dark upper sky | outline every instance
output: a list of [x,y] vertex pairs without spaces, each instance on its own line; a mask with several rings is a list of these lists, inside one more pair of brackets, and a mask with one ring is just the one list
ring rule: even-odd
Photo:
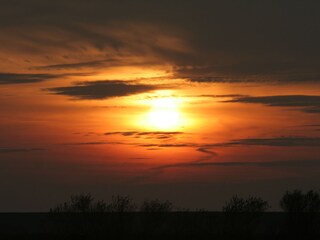
[[[0,46],[2,59],[9,58],[13,64],[32,66],[34,70],[59,70],[121,65],[125,59],[133,64],[147,64],[167,63],[172,65],[175,76],[190,78],[195,81],[270,81],[274,80],[285,81],[319,81],[320,29],[320,3],[316,1],[306,1],[302,2],[297,0],[275,1],[123,1],[83,1],[51,1],[30,0],[26,1],[1,1],[0,27],[1,31]],[[42,62],[46,66],[34,66],[30,62]],[[37,55],[37,61],[31,58]],[[143,61],[136,59],[144,57]]]

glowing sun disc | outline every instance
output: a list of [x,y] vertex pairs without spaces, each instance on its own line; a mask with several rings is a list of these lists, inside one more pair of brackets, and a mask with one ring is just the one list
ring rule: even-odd
[[179,126],[180,120],[180,115],[177,101],[173,98],[161,98],[159,99],[155,99],[152,104],[152,107],[149,113],[149,124],[152,126],[157,128],[166,130],[176,128]]

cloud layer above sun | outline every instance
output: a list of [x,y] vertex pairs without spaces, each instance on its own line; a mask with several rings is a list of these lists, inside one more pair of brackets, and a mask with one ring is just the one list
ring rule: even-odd
[[198,3],[191,1],[158,1],[154,2],[138,1],[124,1],[121,5],[117,1],[83,0],[73,2],[29,0],[31,1],[9,1],[2,3],[0,11],[0,29],[2,33],[0,37],[1,61],[0,69],[4,72],[22,73],[26,72],[79,71],[99,71],[103,68],[128,65],[143,66],[169,65],[173,76],[187,79],[197,82],[267,82],[280,81],[287,82],[320,81],[319,61],[320,23],[319,16],[320,4],[314,0],[304,4],[296,0],[255,2],[213,1],[202,1]]

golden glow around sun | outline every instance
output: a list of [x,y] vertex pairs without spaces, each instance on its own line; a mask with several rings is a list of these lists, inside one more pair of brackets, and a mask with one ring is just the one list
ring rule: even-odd
[[180,123],[180,114],[178,105],[178,101],[174,98],[161,98],[157,99],[152,100],[152,106],[148,116],[148,120],[150,125],[156,128],[164,130],[171,130],[178,127]]
[[136,104],[138,103],[144,111],[141,111],[141,113],[136,115],[135,119],[129,121],[133,123],[133,127],[141,128],[145,131],[181,131],[191,127],[194,125],[194,120],[190,118],[190,114],[188,113],[186,105],[188,104],[188,100],[186,98],[179,96],[179,93],[171,90],[159,90],[151,94],[145,94]]

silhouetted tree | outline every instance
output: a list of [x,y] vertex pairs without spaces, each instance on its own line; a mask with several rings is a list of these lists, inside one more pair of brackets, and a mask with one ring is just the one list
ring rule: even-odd
[[78,194],[80,195],[75,195],[71,196],[70,200],[58,205],[55,207],[50,209],[51,212],[79,212],[83,213],[92,212],[105,212],[106,208],[106,203],[103,201],[99,201],[95,202],[93,197],[89,194]]
[[312,237],[316,228],[316,213],[320,211],[320,197],[318,192],[311,190],[305,193],[299,190],[295,190],[291,192],[287,191],[281,199],[280,204],[281,208],[287,213],[287,231],[293,238],[300,239],[305,238]]
[[258,197],[253,197],[251,196],[246,199],[238,197],[239,196],[235,195],[230,200],[226,202],[225,206],[223,206],[223,212],[232,213],[252,213],[265,212],[269,207],[269,206],[268,202]]
[[306,207],[306,211],[308,212],[319,212],[320,210],[320,197],[319,193],[312,190],[310,190],[310,192],[309,190],[305,196]]
[[142,212],[146,212],[150,213],[155,212],[171,212],[173,208],[173,204],[169,201],[168,200],[164,201],[161,201],[157,199],[153,200],[145,200],[142,204],[140,208],[141,213]]
[[143,228],[145,232],[146,235],[151,234],[161,230],[164,226],[165,222],[168,221],[168,214],[165,213],[171,212],[173,208],[173,204],[169,201],[161,201],[157,199],[153,199],[155,200],[144,200],[140,207],[140,212],[145,213],[141,216],[143,216],[142,220]]
[[95,212],[106,212],[107,210],[107,205],[105,201],[101,200],[98,201],[93,204],[91,205],[93,205],[92,208]]
[[320,211],[320,194],[312,190],[309,191],[305,194],[303,193],[299,190],[295,190],[291,192],[287,191],[282,198],[280,202],[280,205],[282,209],[286,212],[295,213],[311,213]]
[[223,211],[225,214],[224,230],[226,235],[228,235],[232,238],[236,237],[239,238],[250,238],[259,223],[259,219],[262,213],[266,211],[269,207],[268,202],[258,197],[253,197],[251,196],[247,198],[242,198],[235,195],[230,200],[226,202],[225,206],[223,206]]
[[110,212],[116,212],[120,213],[125,212],[132,212],[136,211],[137,207],[135,203],[133,201],[131,197],[127,196],[122,196],[118,195],[116,196],[112,196],[112,200],[110,204],[107,207],[107,211]]

